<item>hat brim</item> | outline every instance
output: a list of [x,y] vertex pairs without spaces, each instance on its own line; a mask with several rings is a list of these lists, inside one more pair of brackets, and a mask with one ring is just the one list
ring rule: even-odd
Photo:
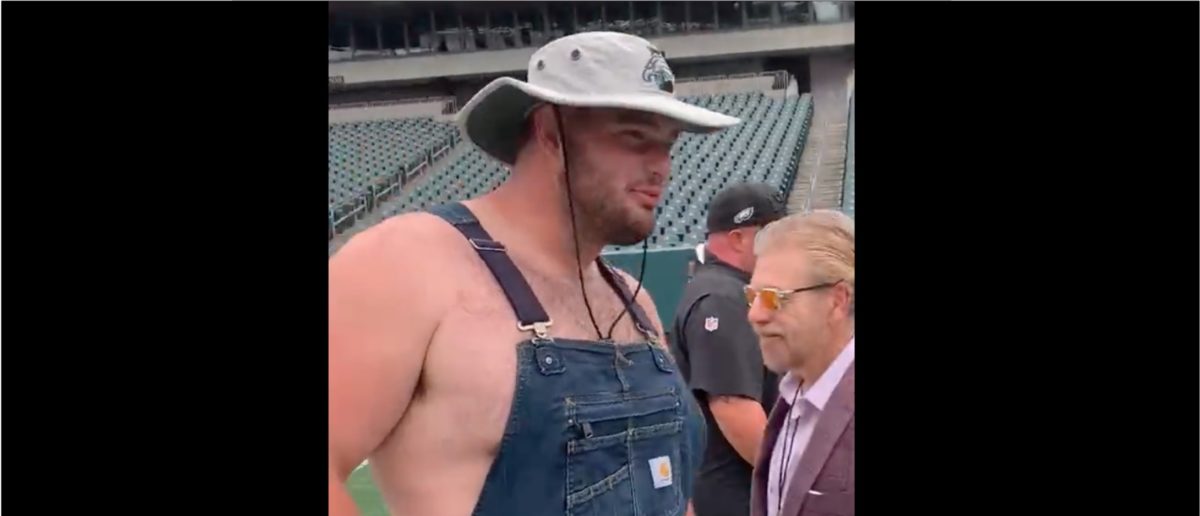
[[708,133],[741,123],[740,119],[696,106],[659,94],[648,93],[643,94],[597,95],[578,96],[566,95],[508,77],[502,77],[494,80],[478,92],[459,112],[458,120],[468,139],[485,152],[505,164],[512,165],[516,159],[518,142],[524,119],[532,108],[540,103],[547,103],[578,107],[621,108],[658,114],[679,122],[686,132]]

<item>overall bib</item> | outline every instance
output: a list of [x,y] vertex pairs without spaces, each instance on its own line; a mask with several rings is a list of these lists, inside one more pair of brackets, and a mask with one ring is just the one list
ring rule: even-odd
[[624,302],[629,302],[629,314],[647,341],[616,346],[613,342],[557,338],[550,335],[551,321],[501,243],[493,241],[470,211],[458,202],[430,209],[461,232],[490,269],[516,314],[519,328],[532,336],[517,345],[517,378],[512,404],[498,453],[490,469],[473,514],[479,516],[681,516],[693,494],[693,482],[704,448],[704,420],[697,404],[670,357],[657,342],[657,335],[639,304],[631,302],[628,287],[604,261],[598,259],[599,270]]

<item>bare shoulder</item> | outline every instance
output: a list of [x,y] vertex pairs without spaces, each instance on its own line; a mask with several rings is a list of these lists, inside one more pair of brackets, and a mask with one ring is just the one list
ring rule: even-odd
[[459,232],[439,217],[425,212],[415,212],[391,217],[356,235],[345,244],[329,261],[331,282],[335,274],[343,272],[353,275],[370,274],[379,276],[374,281],[386,282],[394,280],[427,281],[446,270],[459,264],[469,256],[469,248]]
[[451,238],[457,236],[458,232],[438,217],[429,213],[417,212],[395,216],[385,220],[351,238],[330,260],[331,267],[346,261],[354,262],[374,258],[380,260],[380,265],[385,265],[399,259],[405,261],[394,265],[401,266],[413,265],[405,262],[410,261],[429,262],[428,255],[453,251]]
[[623,270],[615,266],[612,266],[618,277],[622,279],[628,287],[630,292],[638,291],[636,301],[650,319],[658,334],[660,343],[665,343],[665,337],[663,325],[658,314],[658,311],[650,293],[643,285],[639,292],[637,279]]
[[330,259],[328,265],[330,302],[343,306],[385,314],[391,312],[397,304],[413,307],[413,296],[420,293],[421,303],[416,304],[423,317],[436,317],[441,310],[452,304],[452,298],[447,289],[429,289],[426,284],[436,279],[443,285],[455,275],[445,274],[463,258],[465,246],[457,230],[436,216],[426,213],[411,213],[390,218],[362,232],[351,239]]
[[457,231],[429,214],[412,214],[392,218],[357,235],[343,246],[328,262],[329,400],[330,457],[343,479],[366,457],[381,444],[404,416],[417,388],[428,349],[441,322],[454,305],[455,295],[453,288],[430,288],[431,281],[454,281],[454,275],[443,274],[446,268],[456,266],[452,258],[460,252],[449,239]]

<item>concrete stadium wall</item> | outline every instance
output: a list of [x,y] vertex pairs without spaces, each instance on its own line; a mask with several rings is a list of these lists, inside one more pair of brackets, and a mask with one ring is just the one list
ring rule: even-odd
[[758,91],[770,91],[774,81],[774,77],[758,77],[734,79],[727,79],[708,81],[694,81],[676,84],[676,94],[681,96],[712,95]]
[[328,93],[329,104],[347,104],[361,102],[392,100],[417,100],[435,97],[443,97],[450,96],[444,84],[440,81],[435,80],[425,84],[408,84],[401,86],[391,86],[363,87],[347,89],[330,89]]
[[[854,44],[854,22],[769,28],[718,33],[675,35],[651,39],[652,43],[664,51],[673,63],[696,59],[744,56],[825,49],[850,46]],[[340,77],[347,84],[393,81],[407,81],[438,77],[454,78],[519,72],[527,69],[528,62],[535,49],[531,48],[469,52],[349,62],[333,62],[328,65],[329,77]]]
[[[450,121],[456,118],[454,114],[445,115],[441,113],[442,105],[440,102],[414,103],[383,106],[357,107],[330,109],[329,123],[396,118],[417,117],[430,117],[440,121]],[[713,95],[750,92],[761,92],[773,98],[782,99],[785,95],[785,90],[773,90],[774,76],[682,82],[676,84],[676,94],[680,96]],[[456,98],[458,106],[465,105],[472,95],[488,83],[486,81],[467,81],[450,85],[451,94]],[[354,100],[359,102],[376,101],[386,101],[404,97],[396,94],[397,88],[378,89],[378,94],[371,95],[369,91],[359,92]],[[346,102],[346,97],[339,96],[335,101],[331,93],[331,102]],[[788,87],[794,91],[796,86],[793,84]],[[445,91],[433,91],[444,95]],[[417,91],[426,92],[430,91],[425,89]]]
[[387,119],[429,117],[438,118],[443,117],[442,112],[444,101],[434,102],[363,107],[330,109],[328,123],[337,123]]
[[756,73],[769,70],[765,66],[766,59],[761,57],[749,57],[733,59],[720,59],[695,62],[677,62],[673,55],[669,56],[672,71],[677,78],[690,77],[721,76],[727,76],[746,73]]
[[854,69],[854,61],[852,52],[842,50],[819,53],[810,56],[811,78],[812,90],[814,94],[814,119],[819,119],[823,122],[827,121],[826,114],[832,115],[837,121],[844,121],[848,102],[847,89],[851,75]]

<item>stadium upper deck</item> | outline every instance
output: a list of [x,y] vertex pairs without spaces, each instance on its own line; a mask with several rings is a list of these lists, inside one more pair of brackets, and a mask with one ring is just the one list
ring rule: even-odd
[[467,77],[523,71],[533,50],[558,37],[589,30],[610,30],[633,33],[650,39],[671,56],[673,62],[716,56],[757,55],[853,45],[853,2],[655,2],[476,2],[330,3],[329,71],[331,86],[420,80],[435,77]]

